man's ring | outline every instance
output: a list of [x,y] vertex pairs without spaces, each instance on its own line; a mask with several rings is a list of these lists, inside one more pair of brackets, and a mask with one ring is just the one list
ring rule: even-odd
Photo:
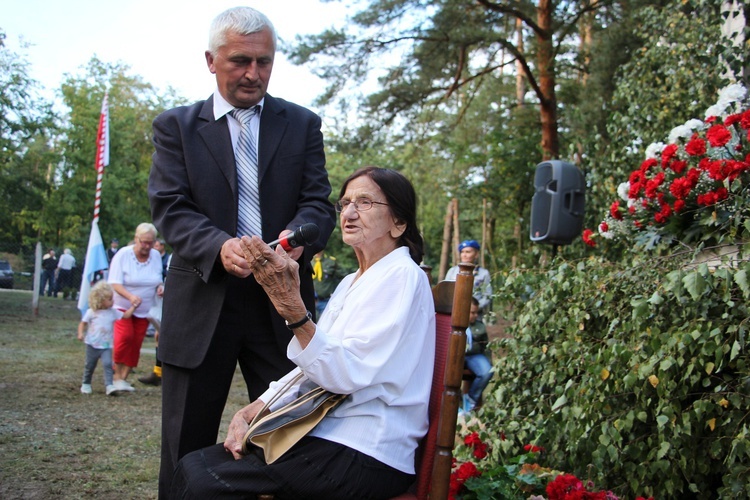
[[236,264],[233,264],[233,269],[236,273],[237,272],[237,268]]
[[261,262],[261,266],[265,266],[267,264],[268,260],[266,259],[265,259]]

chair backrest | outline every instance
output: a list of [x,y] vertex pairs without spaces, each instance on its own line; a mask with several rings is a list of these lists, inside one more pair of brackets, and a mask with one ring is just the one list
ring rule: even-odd
[[455,282],[443,281],[433,288],[436,313],[436,344],[435,361],[429,408],[429,429],[417,452],[417,488],[416,495],[419,500],[430,498],[441,500],[447,498],[452,464],[452,452],[454,444],[458,409],[463,397],[460,388],[463,371],[466,337],[465,333],[469,323],[469,314],[474,281],[473,272],[474,266],[470,264],[459,264],[460,270]]

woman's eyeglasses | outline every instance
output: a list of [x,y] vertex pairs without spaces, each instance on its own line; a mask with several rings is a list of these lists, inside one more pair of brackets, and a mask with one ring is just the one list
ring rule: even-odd
[[387,206],[387,203],[373,201],[365,198],[354,200],[339,200],[335,205],[336,211],[340,213],[345,211],[349,206],[353,204],[354,208],[357,212],[361,212],[370,210],[375,204]]

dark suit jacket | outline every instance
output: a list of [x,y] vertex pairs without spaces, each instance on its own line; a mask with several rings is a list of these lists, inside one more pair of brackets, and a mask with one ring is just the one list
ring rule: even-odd
[[[155,150],[148,188],[154,223],[173,251],[165,292],[159,355],[163,362],[187,368],[198,366],[204,358],[219,318],[229,276],[221,265],[219,255],[222,244],[236,234],[238,204],[235,162],[226,115],[216,122],[213,116],[213,97],[193,105],[172,109],[157,117],[153,124]],[[305,223],[316,223],[320,229],[320,240],[305,251],[300,261],[301,296],[310,310],[314,310],[314,296],[310,264],[313,255],[324,247],[335,225],[334,209],[328,199],[331,189],[326,170],[320,117],[303,107],[266,95],[259,129],[259,168],[263,239],[271,242],[284,229],[293,230]],[[248,304],[248,318],[252,318],[253,307],[270,308],[277,337],[285,349],[291,334],[268,300],[263,304]]]

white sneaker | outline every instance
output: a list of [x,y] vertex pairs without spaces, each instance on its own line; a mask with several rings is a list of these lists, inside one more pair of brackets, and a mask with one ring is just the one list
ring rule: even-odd
[[117,380],[113,382],[113,384],[115,391],[133,392],[135,390],[133,386],[126,381],[124,380]]
[[86,394],[92,394],[92,388],[91,384],[82,384],[80,390],[81,393]]
[[113,384],[106,386],[106,395],[110,396],[108,395],[116,396],[118,395],[118,391],[117,390]]

